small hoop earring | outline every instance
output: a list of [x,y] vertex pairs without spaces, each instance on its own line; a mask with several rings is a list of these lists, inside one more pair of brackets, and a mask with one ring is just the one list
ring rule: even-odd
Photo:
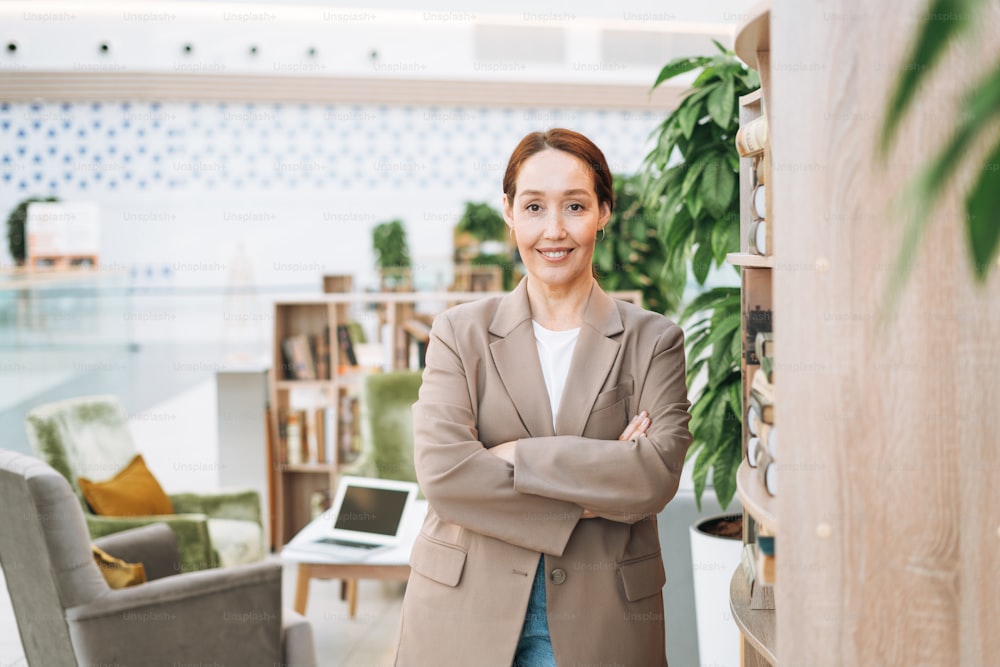
[[599,231],[600,232],[600,236],[595,238],[599,241],[603,241],[606,237],[606,233],[605,228],[601,227]]

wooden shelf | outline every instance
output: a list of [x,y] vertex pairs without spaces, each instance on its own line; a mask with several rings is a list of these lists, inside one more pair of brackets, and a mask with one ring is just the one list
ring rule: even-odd
[[304,463],[300,464],[281,464],[280,468],[282,472],[307,473],[320,473],[327,474],[336,471],[336,464],[332,463]]
[[745,458],[738,469],[737,480],[737,492],[746,513],[750,514],[758,523],[773,535],[777,535],[777,519],[775,511],[775,499],[764,489],[757,470],[749,466]]
[[776,630],[776,610],[754,610],[750,608],[750,591],[746,577],[741,567],[737,567],[731,580],[730,591],[730,605],[733,617],[747,642],[771,665],[778,665],[775,653],[777,643]]
[[734,51],[741,60],[754,69],[758,69],[758,52],[770,52],[770,22],[771,0],[763,0],[753,6],[747,13],[746,19],[738,25],[735,32]]
[[732,265],[747,267],[762,268],[774,268],[774,260],[773,256],[766,256],[748,253],[733,252],[735,253],[728,253],[725,260]]
[[335,381],[327,380],[279,380],[275,382],[276,388],[285,390],[290,389],[302,388],[323,389],[330,389],[333,385]]

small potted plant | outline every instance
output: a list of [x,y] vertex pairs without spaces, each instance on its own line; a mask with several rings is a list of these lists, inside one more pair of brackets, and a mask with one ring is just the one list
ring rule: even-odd
[[27,211],[29,204],[37,202],[55,202],[59,200],[54,197],[29,197],[16,205],[7,218],[7,229],[8,249],[12,258],[19,267],[25,263],[27,255],[27,238],[26,229]]
[[375,225],[372,232],[372,242],[376,265],[380,274],[380,284],[383,291],[403,291],[412,289],[411,266],[406,230],[401,220],[396,219]]

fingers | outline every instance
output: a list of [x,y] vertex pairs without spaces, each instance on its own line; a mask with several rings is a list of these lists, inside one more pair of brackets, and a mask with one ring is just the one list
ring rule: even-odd
[[619,438],[619,440],[630,440],[645,434],[647,429],[651,422],[646,411],[642,411],[631,420]]

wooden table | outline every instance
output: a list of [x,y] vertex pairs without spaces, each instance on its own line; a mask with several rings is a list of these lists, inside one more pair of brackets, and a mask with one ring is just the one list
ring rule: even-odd
[[306,614],[311,579],[342,579],[341,598],[347,600],[350,618],[355,618],[357,603],[357,580],[364,579],[395,581],[406,581],[410,575],[409,556],[427,511],[427,500],[415,500],[404,516],[400,534],[400,543],[390,549],[380,550],[364,559],[347,561],[330,557],[314,547],[303,549],[301,544],[313,542],[324,535],[329,518],[322,516],[310,523],[281,550],[281,559],[297,564],[297,580],[293,607],[299,614]]

